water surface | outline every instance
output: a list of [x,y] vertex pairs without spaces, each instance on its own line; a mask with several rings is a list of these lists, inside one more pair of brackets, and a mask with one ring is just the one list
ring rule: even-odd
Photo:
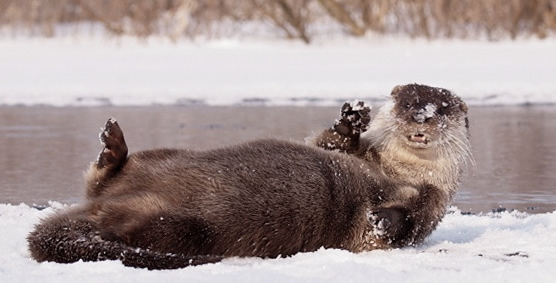
[[[224,146],[254,139],[272,137],[285,139],[300,140],[331,125],[338,114],[338,108],[318,107],[257,107],[245,106],[223,107],[195,106],[182,107],[174,106],[153,106],[149,107],[74,107],[66,108],[44,107],[0,107],[0,203],[22,203],[44,205],[50,200],[66,203],[73,203],[81,201],[84,188],[83,174],[102,148],[98,140],[98,131],[108,117],[116,117],[124,131],[130,152],[157,147],[170,147],[204,149]],[[471,138],[476,165],[471,167],[453,204],[465,212],[487,212],[501,207],[536,213],[556,210],[556,107],[474,107],[470,108]]]

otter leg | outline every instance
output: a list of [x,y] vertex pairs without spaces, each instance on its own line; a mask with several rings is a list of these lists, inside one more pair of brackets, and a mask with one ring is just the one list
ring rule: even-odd
[[434,230],[446,213],[446,206],[449,196],[433,185],[425,184],[418,188],[420,194],[408,198],[398,203],[381,206],[373,209],[368,213],[369,219],[373,227],[376,235],[380,238],[387,241],[391,247],[400,247],[419,244]]
[[354,153],[358,151],[360,143],[360,135],[369,128],[371,108],[367,104],[362,101],[345,102],[341,110],[340,118],[336,120],[332,127],[324,131],[314,140],[314,144],[317,146],[327,150],[335,150],[348,153]]
[[106,123],[99,136],[103,149],[99,154],[97,160],[92,163],[86,177],[88,186],[87,195],[89,198],[98,197],[102,192],[106,181],[116,175],[123,166],[127,160],[128,149],[124,139],[123,133],[116,120],[111,117]]

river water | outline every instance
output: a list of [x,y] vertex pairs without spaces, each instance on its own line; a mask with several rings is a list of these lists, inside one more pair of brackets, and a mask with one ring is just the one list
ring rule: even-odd
[[[0,107],[0,203],[46,205],[50,200],[66,203],[75,203],[82,200],[84,189],[83,174],[102,148],[97,138],[100,128],[109,117],[117,118],[124,132],[130,152],[158,147],[173,147],[197,149],[201,150],[233,144],[258,138],[276,138],[300,140],[331,125],[339,112],[337,107],[266,107],[244,106],[222,107],[198,106],[104,107],[74,107],[62,108],[38,107]],[[530,106],[508,107],[470,107],[471,140],[476,164],[470,167],[454,202],[455,206],[465,212],[478,213],[503,208],[538,213],[556,210],[556,106]]]

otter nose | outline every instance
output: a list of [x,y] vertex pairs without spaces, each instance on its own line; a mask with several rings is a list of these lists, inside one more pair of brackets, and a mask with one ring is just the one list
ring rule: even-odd
[[423,123],[425,122],[427,118],[425,114],[421,111],[420,111],[416,113],[415,113],[412,115],[414,120],[418,123]]
[[423,123],[427,121],[435,115],[436,107],[433,105],[429,104],[424,107],[425,108],[420,109],[412,114],[413,119],[418,123]]

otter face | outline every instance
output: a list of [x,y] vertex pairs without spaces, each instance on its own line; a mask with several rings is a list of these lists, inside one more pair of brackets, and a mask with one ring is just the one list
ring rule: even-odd
[[[468,132],[467,107],[465,103],[457,96],[445,89],[415,84],[409,84],[395,87],[391,94],[394,105],[392,109],[392,116],[396,118],[397,129],[399,134],[398,138],[402,138],[402,143],[413,149],[424,149],[436,146],[445,141],[453,139],[452,135],[457,135],[457,138],[465,138]],[[462,132],[465,137],[460,137]]]

